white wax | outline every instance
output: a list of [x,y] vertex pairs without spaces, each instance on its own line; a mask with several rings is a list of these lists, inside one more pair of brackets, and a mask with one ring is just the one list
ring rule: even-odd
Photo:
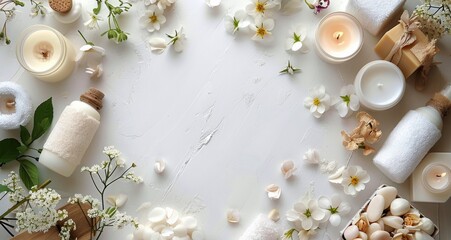
[[60,40],[57,35],[53,32],[49,30],[40,30],[30,34],[27,39],[25,39],[23,46],[23,54],[25,62],[32,71],[39,72],[47,71],[55,67],[61,59],[63,52]]
[[355,83],[356,92],[362,104],[374,110],[386,110],[396,105],[401,99],[405,90],[405,80],[403,75],[397,66],[387,61],[380,60],[376,60],[365,65],[356,76]]
[[423,178],[427,187],[431,190],[435,192],[441,192],[446,191],[449,185],[450,181],[450,172],[449,168],[441,164],[437,164],[433,163],[426,167],[423,173]]
[[316,38],[317,44],[321,51],[330,57],[340,59],[352,57],[354,55],[360,50],[363,40],[363,36],[362,29],[358,22],[349,15],[341,12],[337,12],[326,16],[321,21],[317,29]]
[[67,24],[72,23],[79,19],[82,13],[83,8],[82,5],[82,0],[73,0],[73,5],[71,10],[67,13],[63,13],[53,12],[53,17],[54,15],[55,19],[62,23]]

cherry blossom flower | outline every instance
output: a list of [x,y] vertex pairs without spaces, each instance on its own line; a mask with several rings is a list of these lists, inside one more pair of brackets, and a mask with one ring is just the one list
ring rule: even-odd
[[184,48],[184,43],[186,39],[186,36],[184,32],[183,31],[183,27],[181,27],[179,31],[175,30],[175,34],[172,36],[168,34],[167,35],[170,39],[168,45],[172,45],[173,46],[175,51],[178,52],[182,52]]
[[352,114],[352,112],[358,111],[360,107],[359,100],[358,96],[355,94],[355,90],[354,86],[351,84],[341,88],[340,93],[340,100],[339,98],[336,104],[335,102],[335,107],[339,114],[339,116],[343,118],[348,116]]
[[296,225],[300,225],[305,230],[315,229],[318,228],[319,224],[325,218],[326,214],[318,205],[317,201],[313,199],[305,199],[301,201],[294,204],[293,209],[289,210],[286,215],[288,221],[292,222]]
[[301,25],[298,26],[293,28],[289,30],[289,36],[286,42],[285,48],[287,51],[291,51],[290,50],[294,52],[298,51],[302,53],[304,53],[308,52],[308,49],[304,43],[306,36],[307,31],[305,27]]
[[152,32],[160,30],[160,26],[166,22],[166,18],[163,14],[163,10],[159,8],[155,5],[151,5],[143,16],[139,19],[142,28],[146,28],[148,32]]
[[98,23],[99,21],[103,21],[103,18],[102,18],[96,14],[92,13],[94,12],[89,12],[90,17],[89,20],[84,23],[84,24],[89,30],[98,29],[100,28]]
[[268,10],[275,7],[276,6],[272,1],[268,0],[251,0],[251,1],[245,8],[247,13],[253,17],[262,18],[268,15]]
[[252,36],[252,40],[258,41],[259,40],[269,39],[272,34],[271,31],[274,27],[274,20],[272,19],[266,19],[258,18],[255,20],[255,24],[251,24],[250,27],[255,33],[253,37]]
[[168,7],[172,6],[172,4],[173,4],[177,1],[175,0],[159,0],[157,5],[159,9],[164,10]]
[[330,96],[326,93],[325,88],[322,84],[320,86],[313,88],[309,90],[309,94],[310,96],[305,98],[304,101],[304,105],[305,107],[310,109],[310,111],[313,115],[316,118],[320,118],[324,112],[325,112],[329,109],[331,100],[330,101]]
[[333,195],[330,199],[327,197],[323,196],[319,198],[318,203],[321,208],[325,210],[326,210],[326,218],[328,219],[332,226],[336,226],[340,225],[341,221],[341,216],[343,216],[349,213],[351,208],[349,204],[346,202],[342,202],[341,198],[337,195]]
[[246,29],[249,25],[250,23],[248,19],[247,13],[243,10],[238,10],[232,15],[227,15],[225,18],[225,27],[227,32],[235,34],[238,31]]
[[341,183],[344,188],[344,190],[345,194],[350,195],[355,195],[356,193],[365,189],[365,183],[367,183],[370,181],[370,177],[367,172],[368,171],[363,170],[360,166],[351,166],[349,167],[343,171],[342,175],[343,179],[342,183]]

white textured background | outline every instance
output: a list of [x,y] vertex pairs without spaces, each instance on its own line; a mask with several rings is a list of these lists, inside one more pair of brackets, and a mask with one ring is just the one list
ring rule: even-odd
[[[352,204],[352,212],[356,212],[379,185],[386,184],[398,186],[401,195],[410,199],[409,183],[397,185],[388,180],[371,162],[372,157],[363,157],[360,152],[353,155],[351,164],[360,165],[370,172],[371,178],[366,190],[355,197],[345,196],[341,187],[329,184],[326,175],[320,173],[318,169],[304,164],[300,156],[310,147],[318,148],[325,159],[337,161],[339,165],[344,165],[350,153],[341,146],[340,130],[351,130],[356,123],[355,118],[341,119],[333,108],[320,119],[315,119],[303,105],[303,99],[307,96],[309,88],[323,84],[331,95],[337,96],[341,87],[352,82],[358,70],[369,61],[378,59],[372,49],[378,40],[366,32],[364,47],[355,59],[340,65],[332,65],[322,62],[313,51],[313,35],[316,24],[327,12],[345,9],[347,1],[333,0],[330,9],[316,16],[305,5],[300,13],[289,16],[277,15],[273,43],[259,44],[250,40],[251,34],[239,34],[235,37],[225,33],[223,18],[227,12],[244,7],[246,1],[224,0],[219,8],[209,9],[202,0],[179,0],[166,16],[167,20],[159,34],[169,33],[183,25],[188,38],[184,53],[178,54],[170,49],[160,56],[151,54],[145,41],[151,36],[139,27],[138,19],[143,10],[141,4],[135,4],[130,13],[123,15],[120,20],[131,34],[128,42],[118,45],[83,28],[81,20],[71,25],[58,24],[52,17],[28,19],[28,9],[24,9],[9,25],[11,46],[0,46],[0,82],[15,78],[30,94],[36,106],[50,96],[54,98],[55,121],[65,106],[75,99],[90,86],[95,86],[106,93],[101,126],[84,159],[84,165],[92,165],[103,160],[102,147],[114,144],[128,160],[138,163],[137,171],[146,181],[142,186],[118,185],[108,194],[126,193],[130,196],[125,208],[129,214],[136,215],[135,210],[143,201],[150,201],[155,206],[170,206],[197,217],[208,240],[224,240],[237,239],[258,213],[266,213],[277,207],[283,215],[308,189],[313,181],[316,196],[338,193]],[[33,23],[46,23],[65,33],[77,48],[84,44],[75,31],[80,28],[91,41],[108,49],[104,62],[105,74],[100,81],[91,81],[80,66],[68,80],[55,84],[44,83],[21,71],[15,57],[15,46],[19,32]],[[440,52],[436,60],[444,62],[431,72],[429,87],[423,92],[414,91],[414,79],[409,80],[404,98],[395,108],[381,112],[368,111],[380,121],[383,135],[379,148],[390,131],[407,111],[421,106],[447,82],[451,81],[450,59],[451,41],[449,37],[439,41]],[[52,187],[67,197],[75,193],[94,194],[94,189],[87,176],[77,172],[69,178],[62,177],[42,167],[43,178],[52,178]],[[442,228],[440,240],[450,239],[451,205],[450,201],[445,204],[413,204]],[[308,54],[290,54],[283,50],[289,27],[300,23],[308,25],[308,45],[311,50]],[[432,150],[451,152],[451,117],[445,120],[443,137]],[[295,177],[286,182],[278,169],[284,159],[293,159],[299,169]],[[316,239],[337,239],[341,229],[350,218],[351,213],[338,228],[328,227],[317,235]],[[264,189],[270,183],[281,185],[283,194],[280,200],[272,201],[267,198]],[[240,209],[243,221],[237,225],[229,225],[224,216],[228,208]],[[278,74],[289,58],[303,72],[292,76]],[[168,166],[164,176],[157,176],[152,170],[155,158],[165,158]],[[107,232],[103,239],[124,239],[131,229]],[[0,171],[1,179],[11,170],[17,170],[18,165],[12,164]],[[10,136],[18,137],[18,131],[0,131],[1,139]],[[405,8],[412,10],[419,1],[409,0]],[[286,230],[288,226],[284,218],[279,222]],[[7,237],[0,230],[0,240]],[[3,201],[0,208],[7,207]]]

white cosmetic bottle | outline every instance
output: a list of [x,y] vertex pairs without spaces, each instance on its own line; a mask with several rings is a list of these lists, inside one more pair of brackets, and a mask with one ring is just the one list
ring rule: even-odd
[[374,158],[374,163],[388,178],[397,183],[403,183],[410,175],[421,161],[440,138],[443,125],[443,118],[451,106],[451,85],[449,85],[439,93],[436,93],[432,99],[427,104],[427,106],[412,110],[407,113],[390,134],[382,147]]
[[80,163],[94,136],[100,124],[100,115],[98,111],[102,108],[102,101],[104,94],[95,88],[91,88],[80,97],[80,101],[73,101],[70,105],[65,108],[43,147],[43,150],[40,156],[39,162],[48,168],[68,178]]

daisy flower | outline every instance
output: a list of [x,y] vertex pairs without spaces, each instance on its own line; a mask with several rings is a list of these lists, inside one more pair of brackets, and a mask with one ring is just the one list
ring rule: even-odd
[[309,91],[310,96],[305,98],[304,101],[304,107],[309,108],[314,117],[319,118],[323,115],[322,114],[328,110],[330,106],[330,96],[326,93],[325,89],[326,88],[322,85],[319,86],[311,89]]
[[268,0],[251,0],[251,1],[246,7],[246,12],[250,15],[254,17],[265,17],[267,14],[268,9],[274,8],[276,6],[275,5],[272,1]]
[[342,183],[341,183],[344,188],[344,190],[345,194],[350,195],[355,195],[356,193],[365,189],[365,183],[367,183],[370,181],[370,177],[367,172],[368,171],[363,170],[360,166],[351,166],[349,167],[343,171],[342,175],[343,179]]

